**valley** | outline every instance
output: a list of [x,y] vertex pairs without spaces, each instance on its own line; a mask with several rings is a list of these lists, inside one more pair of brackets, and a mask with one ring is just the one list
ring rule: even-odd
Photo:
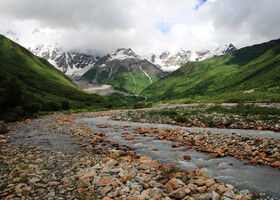
[[0,153],[0,198],[5,200],[16,199],[68,199],[73,200],[86,199],[93,200],[176,199],[191,200],[200,199],[229,200],[268,199],[279,199],[280,139],[280,103],[279,83],[280,43],[279,39],[238,49],[231,44],[210,50],[200,51],[183,50],[178,52],[164,52],[158,55],[139,56],[131,48],[119,48],[114,52],[100,57],[87,53],[65,51],[57,46],[41,46],[30,51],[0,34]]

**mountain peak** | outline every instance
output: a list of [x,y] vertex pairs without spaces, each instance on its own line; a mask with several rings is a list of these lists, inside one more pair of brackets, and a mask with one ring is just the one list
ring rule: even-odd
[[140,56],[136,55],[132,49],[131,48],[125,49],[127,48],[120,48],[118,49],[114,52],[114,53],[109,56],[111,56],[110,61],[115,60],[133,59],[141,59]]
[[227,44],[226,47],[223,51],[224,54],[229,53],[230,53],[237,50],[237,49],[231,42],[228,46]]

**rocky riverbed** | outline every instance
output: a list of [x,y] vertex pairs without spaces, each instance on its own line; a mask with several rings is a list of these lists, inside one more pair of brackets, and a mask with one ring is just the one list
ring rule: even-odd
[[[0,162],[0,199],[102,199],[106,200],[115,199],[220,199],[255,199],[259,196],[251,191],[245,190],[239,191],[229,184],[215,180],[200,169],[186,170],[181,170],[167,163],[160,163],[156,160],[150,159],[144,155],[140,156],[135,153],[133,147],[108,140],[106,136],[109,128],[122,132],[128,141],[134,137],[127,135],[126,130],[130,127],[124,126],[113,126],[108,123],[96,123],[94,130],[87,127],[88,124],[74,121],[79,119],[113,115],[120,111],[88,113],[73,115],[53,115],[10,125],[10,132],[0,136],[0,149],[1,153]],[[276,144],[271,140],[246,140],[245,144],[239,141],[245,139],[235,135],[227,136],[222,135],[223,139],[209,133],[192,133],[176,129],[147,129],[140,127],[134,129],[135,134],[157,135],[157,139],[174,140],[186,145],[186,148],[194,148],[199,151],[204,151],[202,144],[207,140],[219,138],[218,144],[211,143],[214,154],[218,156],[230,155],[233,147],[228,152],[221,146],[215,150],[216,145],[222,144],[226,141],[231,144],[226,145],[240,144],[237,149],[242,159],[248,159],[246,155],[252,155],[254,151],[265,152],[267,156],[263,156],[256,160],[262,159],[264,164],[270,165],[279,159],[276,151],[273,145],[280,145],[278,140]],[[242,149],[246,143],[249,147],[253,141],[258,146],[249,153],[244,154]],[[266,142],[265,147],[258,147]],[[266,160],[272,156],[274,160]],[[272,148],[273,155],[269,153]]]
[[[186,127],[214,127],[221,128],[242,129],[271,130],[276,132],[280,132],[280,111],[278,107],[268,109],[274,109],[275,111],[272,116],[267,114],[272,111],[270,110],[260,110],[260,112],[264,112],[262,115],[258,114],[248,114],[248,110],[244,110],[242,114],[224,113],[219,113],[210,110],[217,107],[213,105],[204,104],[206,105],[196,105],[190,106],[184,105],[179,105],[170,107],[143,109],[139,111],[135,111],[125,112],[121,113],[114,117],[114,119],[126,121],[132,121],[146,123],[160,123],[178,125]],[[229,112],[226,111],[238,106],[233,104],[225,105],[221,105],[217,108],[222,108],[221,112]],[[241,109],[247,109],[242,107],[235,112],[240,112]],[[256,108],[261,109],[260,107],[261,105],[255,105]],[[266,109],[265,105],[262,105],[264,109]]]

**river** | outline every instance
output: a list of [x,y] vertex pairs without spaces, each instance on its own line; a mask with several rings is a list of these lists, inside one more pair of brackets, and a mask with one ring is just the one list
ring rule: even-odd
[[[258,165],[248,164],[248,161],[242,161],[232,157],[212,158],[206,153],[201,153],[194,150],[189,150],[186,152],[180,151],[180,148],[172,148],[172,144],[176,144],[176,142],[161,140],[155,140],[155,136],[151,137],[145,137],[139,134],[134,134],[133,128],[138,127],[142,127],[147,128],[151,127],[164,128],[175,128],[179,127],[174,125],[141,123],[133,122],[108,120],[108,117],[99,117],[95,118],[85,118],[76,120],[77,123],[83,124],[87,127],[95,131],[102,131],[106,133],[107,139],[135,148],[135,153],[147,156],[160,162],[165,164],[172,163],[176,163],[176,166],[183,169],[197,169],[199,165],[204,171],[214,178],[234,186],[241,191],[246,189],[253,190],[258,193],[263,197],[276,199],[280,198],[280,170],[270,167]],[[187,129],[193,131],[210,131],[216,133],[235,133],[239,135],[245,135],[249,137],[253,136],[275,138],[280,138],[280,134],[270,131],[231,129],[203,128],[191,127],[180,127],[183,129]],[[136,140],[126,141],[122,134],[124,130],[130,133]],[[101,129],[95,126],[99,124],[108,124],[112,126],[105,129]],[[191,160],[187,161],[182,158],[186,154],[191,155]],[[114,128],[123,126],[130,126],[117,131]],[[152,148],[157,148],[159,151],[153,151]]]

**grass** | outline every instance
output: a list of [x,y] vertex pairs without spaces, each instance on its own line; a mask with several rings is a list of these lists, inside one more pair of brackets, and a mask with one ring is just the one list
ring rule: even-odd
[[[149,86],[144,90],[141,94],[153,101],[158,101],[162,100],[172,102],[253,102],[263,101],[280,102],[280,74],[278,73],[280,70],[280,40],[270,42],[241,49],[226,55],[215,57],[211,59],[199,62],[190,62],[180,68],[174,72]],[[254,89],[254,93],[244,93],[244,91]]]

